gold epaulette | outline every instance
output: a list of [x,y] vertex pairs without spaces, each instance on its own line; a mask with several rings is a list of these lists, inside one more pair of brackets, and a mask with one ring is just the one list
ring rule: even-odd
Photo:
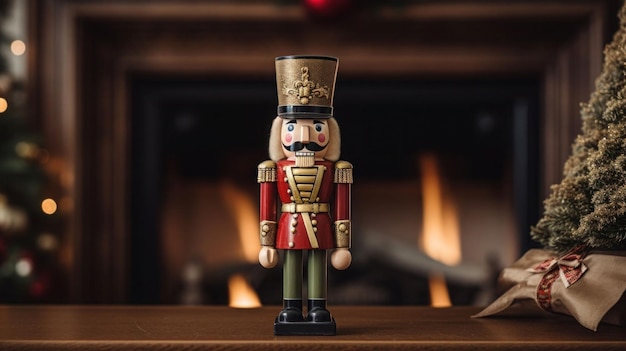
[[257,183],[272,182],[276,182],[277,177],[276,170],[276,163],[271,160],[267,160],[260,163],[257,168],[258,169],[257,178]]
[[353,184],[353,166],[350,162],[344,161],[337,161],[335,164],[334,182],[336,183]]

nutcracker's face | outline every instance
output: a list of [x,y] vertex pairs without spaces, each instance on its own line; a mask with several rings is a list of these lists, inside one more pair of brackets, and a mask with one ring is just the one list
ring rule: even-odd
[[293,159],[297,153],[304,152],[314,152],[317,159],[323,159],[327,152],[327,146],[330,140],[330,135],[328,123],[325,119],[283,119],[281,131],[281,140],[285,157]]

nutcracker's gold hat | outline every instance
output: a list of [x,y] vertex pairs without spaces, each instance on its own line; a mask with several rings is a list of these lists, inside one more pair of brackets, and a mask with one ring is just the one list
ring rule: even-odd
[[278,99],[278,116],[285,118],[330,118],[333,114],[333,99],[338,63],[338,59],[332,56],[310,55],[293,55],[276,57],[275,62]]

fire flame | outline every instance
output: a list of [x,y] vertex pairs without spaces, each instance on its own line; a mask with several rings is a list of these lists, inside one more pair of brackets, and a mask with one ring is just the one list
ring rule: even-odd
[[262,306],[259,298],[254,290],[245,279],[243,275],[239,274],[234,274],[228,279],[229,295],[229,307],[236,308],[257,308]]
[[451,300],[449,294],[446,283],[445,278],[443,274],[437,273],[431,273],[429,277],[429,289],[431,300],[431,306],[436,308],[443,307],[448,307],[452,306]]
[[236,221],[240,241],[243,254],[246,260],[251,263],[258,261],[259,243],[258,234],[259,230],[258,225],[258,217],[255,205],[250,195],[244,192],[228,182],[224,182],[220,187],[221,195]]
[[[456,206],[450,197],[445,197],[443,179],[440,174],[439,167],[436,157],[430,154],[424,154],[420,159],[422,177],[423,207],[423,227],[421,245],[426,254],[432,258],[449,265],[458,264],[461,260],[460,230]],[[432,307],[446,307],[451,306],[449,295],[445,281],[445,277],[439,273],[433,272],[429,278]]]
[[[259,243],[258,234],[258,218],[255,206],[251,196],[228,182],[224,182],[220,187],[221,195],[236,221],[240,241],[243,254],[245,258],[248,262],[258,262]],[[229,306],[235,308],[252,308],[261,307],[261,303],[259,298],[255,291],[241,274],[234,274],[228,279],[229,295]]]

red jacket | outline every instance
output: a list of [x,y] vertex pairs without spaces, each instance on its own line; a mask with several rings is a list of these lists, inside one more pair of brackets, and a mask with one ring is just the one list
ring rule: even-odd
[[[276,164],[276,182],[261,182],[260,199],[261,203],[260,220],[276,221],[277,215],[276,208],[281,212],[277,224],[275,247],[279,249],[335,249],[334,222],[338,220],[350,220],[350,192],[351,184],[334,182],[335,164],[329,161],[316,161],[314,167],[294,167],[294,161],[282,160]],[[278,194],[281,205],[278,209],[276,193]]]

